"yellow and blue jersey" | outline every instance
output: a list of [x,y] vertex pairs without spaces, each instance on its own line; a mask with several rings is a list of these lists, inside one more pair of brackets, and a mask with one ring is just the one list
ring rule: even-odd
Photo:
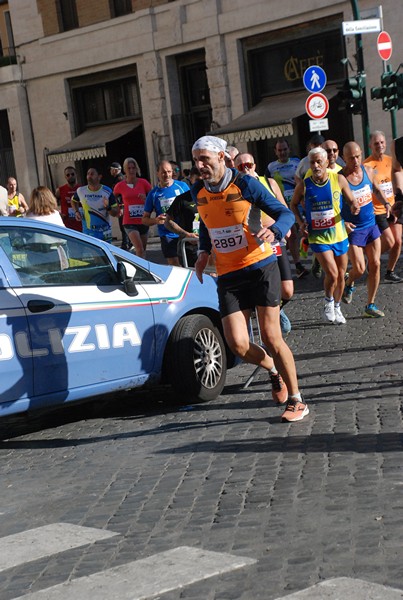
[[339,243],[348,238],[347,233],[341,213],[342,197],[340,186],[338,180],[338,174],[332,171],[328,171],[328,179],[323,183],[317,183],[313,181],[312,176],[307,175],[304,181],[305,209],[308,228],[308,239],[309,243],[330,245]]

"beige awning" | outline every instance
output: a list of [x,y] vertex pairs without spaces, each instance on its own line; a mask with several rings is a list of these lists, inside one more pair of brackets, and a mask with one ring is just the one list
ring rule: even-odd
[[[279,138],[293,135],[293,126],[292,121],[305,113],[305,103],[309,95],[308,91],[300,91],[274,96],[266,97],[258,104],[241,116],[235,119],[228,124],[215,130],[210,132],[210,134],[219,136],[226,140],[229,144],[234,145],[241,142],[249,142],[273,138]],[[337,91],[335,86],[330,86],[323,91],[326,96],[329,99],[336,95]]]
[[141,125],[141,119],[132,121],[95,127],[90,128],[63,145],[56,149],[52,150],[47,153],[47,159],[49,164],[55,164],[63,162],[71,162],[102,157],[107,155],[106,144],[123,136]]

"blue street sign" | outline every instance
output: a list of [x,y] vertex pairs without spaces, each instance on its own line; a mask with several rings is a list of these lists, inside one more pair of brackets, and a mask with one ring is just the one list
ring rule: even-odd
[[303,82],[304,86],[310,93],[319,92],[323,90],[326,85],[327,79],[325,71],[321,67],[316,65],[312,65],[306,69],[303,75]]

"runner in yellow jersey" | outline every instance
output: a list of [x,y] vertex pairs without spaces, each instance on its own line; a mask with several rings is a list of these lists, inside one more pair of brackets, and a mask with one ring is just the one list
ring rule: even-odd
[[[328,169],[327,151],[321,147],[310,149],[308,156],[310,160],[310,176],[308,171],[303,181],[297,184],[291,204],[291,208],[304,234],[308,236],[309,245],[320,263],[325,274],[324,285],[325,296],[324,311],[324,317],[325,321],[337,324],[343,324],[347,321],[341,311],[340,305],[345,283],[344,277],[347,267],[348,235],[341,215],[342,193],[344,202],[348,202],[354,215],[359,212],[358,204],[354,197],[344,176]],[[306,222],[301,218],[298,208],[299,204],[303,199],[305,203]]]

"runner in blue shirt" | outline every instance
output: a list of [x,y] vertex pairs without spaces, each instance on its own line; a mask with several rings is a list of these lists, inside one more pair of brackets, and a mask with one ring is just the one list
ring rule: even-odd
[[[168,229],[164,225],[167,211],[177,196],[189,190],[188,185],[181,181],[173,179],[173,169],[171,163],[166,160],[162,160],[157,167],[157,175],[159,183],[148,193],[144,207],[144,211],[142,221],[143,224],[149,226],[157,224],[161,243],[161,250],[169,265],[181,266],[179,260],[177,253],[177,247],[179,236]],[[154,211],[155,217],[150,216]]]

